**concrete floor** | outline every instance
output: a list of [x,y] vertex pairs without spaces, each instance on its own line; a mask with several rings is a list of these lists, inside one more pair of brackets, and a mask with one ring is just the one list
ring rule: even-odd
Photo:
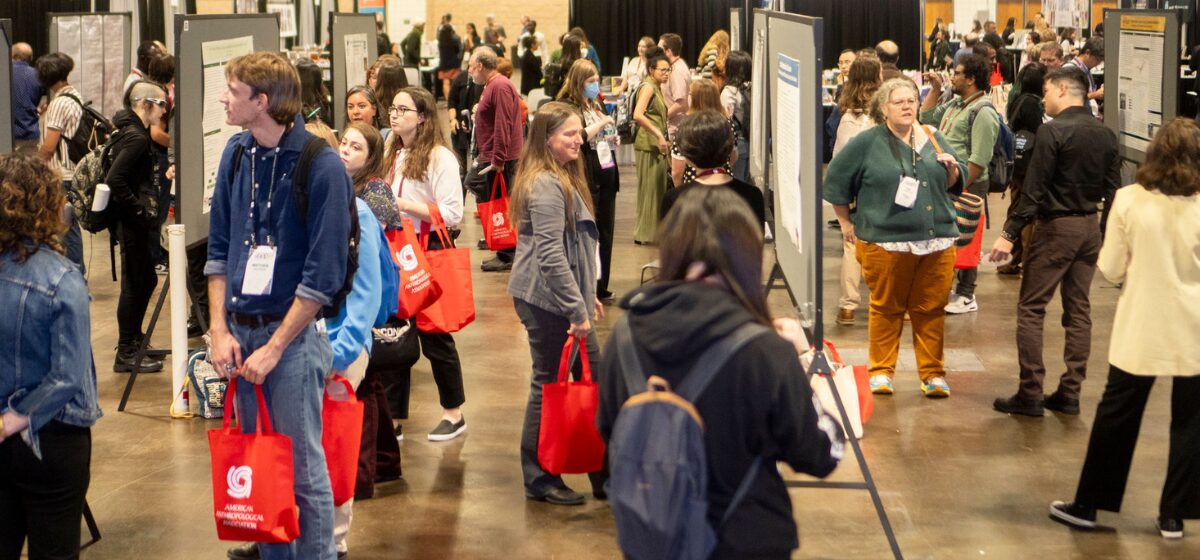
[[[1083,415],[1076,417],[1014,418],[991,411],[991,399],[1014,392],[1017,367],[1013,343],[1017,279],[1000,277],[985,264],[979,282],[980,313],[948,318],[947,342],[953,397],[939,402],[921,399],[915,370],[902,364],[895,397],[879,399],[862,445],[906,558],[1043,558],[1200,559],[1200,523],[1191,524],[1192,535],[1180,542],[1165,542],[1152,527],[1166,464],[1169,389],[1162,383],[1151,397],[1122,515],[1100,514],[1105,531],[1076,533],[1046,519],[1050,500],[1072,497],[1106,370],[1106,356],[1117,291],[1098,277],[1093,287],[1094,339],[1090,379],[1083,387]],[[358,503],[350,540],[351,556],[358,559],[440,558],[617,558],[612,520],[607,505],[590,499],[583,507],[561,508],[524,500],[518,460],[518,440],[530,366],[526,338],[504,289],[509,275],[475,271],[478,319],[456,337],[466,374],[468,433],[453,442],[434,444],[423,439],[440,417],[435,388],[425,360],[414,370],[412,408],[402,448],[404,479],[380,486],[377,498]],[[93,334],[103,418],[95,428],[90,501],[104,538],[84,553],[85,558],[217,559],[231,543],[217,541],[212,517],[209,460],[205,432],[220,421],[172,420],[166,411],[171,397],[168,373],[141,376],[126,413],[115,411],[126,376],[110,372],[116,337],[115,310],[118,286],[109,279],[107,239],[99,235],[90,240]],[[889,558],[888,548],[866,491],[792,489],[792,497],[802,537],[796,558]],[[656,257],[653,249],[631,243],[636,189],[631,165],[625,165],[620,193],[612,287],[619,295],[637,286],[640,266]],[[831,326],[827,334],[853,362],[865,363],[867,331],[864,310],[856,327]],[[829,231],[825,244],[825,309],[837,310],[838,232]],[[1062,332],[1055,319],[1061,309],[1056,299],[1047,322],[1047,363],[1051,372],[1061,369]],[[848,455],[833,480],[860,481],[855,460]],[[783,290],[770,295],[776,313],[786,316],[789,305]],[[471,246],[480,235],[477,222],[469,223],[462,238]],[[170,346],[166,327],[153,335],[156,347]],[[603,339],[618,313],[613,311],[598,327]],[[567,477],[576,489],[588,489],[585,477]],[[1001,216],[1006,202],[994,197],[992,208]],[[995,224],[985,239],[989,246],[999,229]],[[477,251],[472,255],[476,266],[487,255]]]

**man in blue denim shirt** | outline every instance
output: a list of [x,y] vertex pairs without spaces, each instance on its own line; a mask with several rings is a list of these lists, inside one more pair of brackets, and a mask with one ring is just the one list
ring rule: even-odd
[[[325,375],[330,371],[332,359],[329,339],[317,331],[314,320],[321,307],[330,303],[345,281],[350,221],[351,182],[338,156],[331,150],[322,150],[311,163],[308,179],[308,213],[302,218],[292,195],[292,174],[301,150],[311,135],[303,128],[299,76],[287,60],[272,53],[255,53],[232,59],[226,68],[228,87],[221,97],[228,124],[247,129],[233,138],[223,155],[211,204],[207,266],[212,342],[210,358],[217,371],[263,386],[275,431],[292,438],[296,502],[300,511],[301,536],[290,544],[260,544],[262,559],[334,559],[332,494],[321,441],[321,401]],[[237,391],[237,403],[242,429],[253,432],[257,414],[253,391]],[[232,161],[240,152],[241,162]]]

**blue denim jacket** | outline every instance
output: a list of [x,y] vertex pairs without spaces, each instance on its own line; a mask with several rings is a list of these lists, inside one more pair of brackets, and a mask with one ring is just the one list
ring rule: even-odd
[[[327,306],[345,281],[352,194],[352,184],[340,158],[332,149],[322,150],[311,164],[307,187],[309,195],[306,220],[301,220],[292,195],[292,173],[304,144],[312,135],[305,130],[300,115],[281,138],[278,149],[258,149],[255,155],[250,154],[256,144],[250,132],[240,132],[231,139],[222,156],[211,204],[208,258],[204,271],[206,275],[225,275],[227,279],[225,307],[228,312],[249,315],[285,315],[292,304],[293,296],[300,296]],[[274,272],[269,295],[243,297],[241,289],[247,261],[251,250],[251,227],[256,227],[257,243],[266,244],[269,232],[277,249]],[[254,167],[259,184],[255,224],[250,224],[251,157],[257,157]],[[236,145],[244,147],[236,177],[230,178]],[[280,158],[275,170],[274,189],[269,189],[274,157]],[[271,210],[267,211],[269,190],[273,191]]]
[[91,427],[102,415],[97,403],[96,376],[91,349],[88,289],[79,270],[64,257],[44,246],[22,263],[15,263],[15,252],[0,253],[0,307],[6,318],[0,322],[0,413],[11,411],[30,418],[29,428],[20,435],[40,459],[37,432],[51,420],[78,427]]

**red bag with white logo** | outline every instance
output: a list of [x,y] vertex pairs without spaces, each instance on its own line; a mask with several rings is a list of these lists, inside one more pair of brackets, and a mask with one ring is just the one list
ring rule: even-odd
[[[299,536],[298,512],[294,494],[294,471],[291,438],[274,433],[261,385],[254,385],[257,403],[257,428],[255,433],[242,433],[240,427],[231,427],[237,384],[237,379],[230,379],[227,389],[222,429],[209,430],[214,510],[218,538],[222,540],[274,543],[288,543]],[[243,416],[239,414],[239,426]]]
[[[561,358],[557,382],[544,384],[538,444],[538,463],[550,474],[598,472],[602,469],[605,452],[605,445],[598,432],[595,421],[598,407],[598,388],[592,379],[585,338],[568,337]],[[571,365],[571,353],[577,341],[579,346],[582,374],[580,381],[570,381],[569,376]]]
[[456,247],[436,204],[430,204],[428,208],[431,215],[432,233],[423,229],[422,237],[427,249],[432,236],[436,234],[443,248],[427,251],[426,255],[432,272],[443,291],[442,296],[430,306],[416,314],[416,324],[419,331],[429,333],[450,333],[457,332],[475,320],[476,315],[471,272],[470,249]]
[[333,376],[331,383],[341,385],[346,394],[337,396],[343,398],[334,398],[333,392],[341,390],[328,386],[324,394],[322,409],[322,444],[325,455],[331,483],[334,505],[341,506],[354,496],[363,426],[364,404],[356,398],[355,391],[350,382],[344,377]]
[[[517,235],[516,230],[511,223],[509,215],[509,199],[503,174],[496,171],[491,193],[491,200],[486,202],[479,202],[477,205],[488,249],[494,251],[515,248]],[[497,185],[499,189],[499,196],[497,196]]]
[[442,293],[442,289],[434,278],[423,248],[418,240],[418,236],[411,221],[405,219],[401,230],[386,230],[386,235],[391,253],[400,268],[399,310],[395,316],[402,319],[409,319],[438,300]]

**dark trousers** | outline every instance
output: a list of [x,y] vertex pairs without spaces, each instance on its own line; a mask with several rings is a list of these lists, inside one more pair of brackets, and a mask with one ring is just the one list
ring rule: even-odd
[[[543,469],[538,461],[538,440],[540,428],[542,397],[542,384],[557,382],[559,364],[570,324],[569,319],[514,298],[516,313],[527,331],[532,359],[532,374],[520,445],[520,454],[526,495],[540,498],[553,489],[566,487],[560,476],[550,474]],[[600,355],[598,338],[594,329],[589,333],[587,344],[589,358],[593,368],[594,381],[600,362]],[[595,490],[601,489],[605,477],[596,472],[589,475]],[[578,380],[582,374],[582,361],[575,359],[572,369],[572,378]]]
[[120,221],[116,226],[121,252],[121,289],[117,309],[117,315],[119,330],[119,345],[124,346],[135,344],[142,335],[142,323],[148,306],[158,281],[151,254],[152,233],[144,226]]
[[1020,396],[1027,400],[1042,400],[1045,371],[1043,356],[1043,335],[1046,307],[1057,288],[1061,291],[1063,310],[1062,325],[1065,330],[1064,360],[1066,368],[1057,391],[1068,398],[1078,398],[1081,385],[1085,378],[1091,340],[1091,326],[1089,293],[1101,244],[1099,227],[1095,215],[1084,216],[1068,216],[1039,221],[1027,251],[1018,304],[1016,339],[1020,372]]
[[368,375],[376,371],[385,388],[386,397],[396,419],[406,419],[408,415],[409,392],[411,381],[411,368],[417,360],[416,347],[430,361],[433,377],[438,388],[440,404],[444,409],[457,408],[465,402],[465,393],[461,365],[452,334],[421,332],[415,325],[411,327],[414,332],[405,337],[399,342],[379,348],[377,357],[375,350],[368,364]]
[[[955,294],[970,298],[974,297],[978,276],[978,266],[973,268],[956,270],[955,275],[956,281]],[[969,193],[977,195],[987,200],[988,192],[988,185],[986,181],[977,181],[975,184],[970,186],[966,189]]]
[[[1120,509],[1147,399],[1157,377],[1132,375],[1114,366],[1110,366],[1109,378],[1095,418],[1075,500],[1079,504],[1116,513]],[[1160,515],[1167,518],[1182,519],[1200,519],[1200,406],[1200,377],[1173,377],[1169,454],[1166,477],[1160,501]]]
[[22,548],[28,538],[28,558],[32,560],[55,559],[74,559],[79,557],[82,513],[90,478],[91,428],[80,428],[52,421],[39,431],[42,459],[38,459],[19,436],[10,437],[0,444],[0,553],[2,560],[17,560],[21,555]]
[[356,392],[356,397],[364,404],[364,417],[354,499],[359,500],[374,497],[375,476],[396,477],[401,476],[401,460],[399,444],[393,434],[391,414],[388,405],[385,391],[377,372],[373,372],[368,369]]
[[[513,188],[517,161],[513,160],[505,163],[504,169],[502,173],[507,190],[511,194]],[[485,174],[485,182],[484,197],[476,199],[479,202],[486,202],[492,199],[491,191],[495,180],[496,171],[492,170]],[[515,249],[505,249],[496,252],[498,258],[505,262],[512,262],[515,254]],[[497,189],[497,196],[499,196],[499,189]]]
[[208,325],[208,307],[207,278],[204,274],[204,269],[207,259],[208,243],[204,241],[187,250],[188,268],[188,277],[195,303],[199,307],[199,312],[205,320],[205,324]]
[[615,221],[616,201],[617,193],[616,189],[602,189],[598,192],[592,192],[595,218],[599,234],[599,246],[601,266],[601,276],[597,283],[597,294],[602,294],[608,292],[612,255]]
[[374,338],[372,352],[366,372],[366,377],[377,377],[383,386],[391,418],[399,420],[408,419],[411,378],[411,368],[420,357],[420,348],[415,329],[408,325],[408,321],[393,319],[386,328],[394,333],[399,329],[411,329],[397,340],[384,340],[379,337]]

